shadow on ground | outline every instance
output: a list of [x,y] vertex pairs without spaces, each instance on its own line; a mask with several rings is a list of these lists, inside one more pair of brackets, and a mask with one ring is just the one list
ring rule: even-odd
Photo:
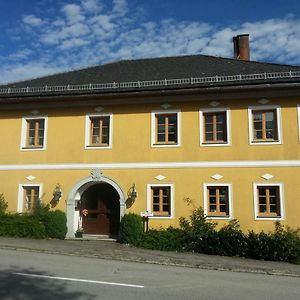
[[0,273],[0,299],[3,300],[51,300],[55,299],[64,300],[94,300],[95,297],[84,292],[72,291],[72,287],[75,287],[75,283],[70,283],[66,284],[66,282],[47,278],[33,277],[19,275],[15,273],[36,274],[50,276],[53,274],[42,273],[32,269],[25,269],[11,268],[13,269],[1,270]]

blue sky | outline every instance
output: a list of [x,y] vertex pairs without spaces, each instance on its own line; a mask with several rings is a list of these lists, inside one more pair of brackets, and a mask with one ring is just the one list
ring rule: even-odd
[[212,0],[208,1],[198,0],[52,0],[0,0],[0,83],[7,83],[119,60],[126,59],[193,54],[201,54],[228,57],[232,58],[232,37],[237,34],[250,33],[251,60],[288,64],[300,65],[300,0]]

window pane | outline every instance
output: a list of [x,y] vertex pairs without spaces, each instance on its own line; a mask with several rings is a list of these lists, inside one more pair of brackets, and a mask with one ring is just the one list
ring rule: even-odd
[[260,112],[254,112],[253,115],[253,120],[256,121],[262,121],[262,113]]
[[265,113],[266,121],[266,122],[273,123],[274,119],[274,112],[267,112]]
[[220,113],[216,115],[216,121],[219,123],[224,124],[225,122],[225,113]]

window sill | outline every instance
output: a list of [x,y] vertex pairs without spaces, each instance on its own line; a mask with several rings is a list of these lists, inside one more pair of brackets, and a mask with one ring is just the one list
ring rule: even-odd
[[256,215],[255,220],[260,221],[260,220],[265,221],[263,220],[268,221],[279,221],[284,220],[283,216],[276,216],[278,217],[274,216],[257,216]]
[[152,144],[152,147],[160,148],[169,147],[180,147],[180,144],[176,143],[154,143],[156,144]]
[[221,216],[216,216],[206,215],[206,218],[212,220],[229,220],[233,219],[232,216],[223,216],[219,215]]
[[200,146],[205,147],[211,147],[215,146],[219,147],[222,146],[220,147],[225,146],[230,146],[232,145],[228,142],[202,142],[200,145]]
[[39,147],[22,147],[21,150],[24,151],[38,151],[45,150],[47,149],[43,146]]
[[165,215],[167,216],[161,215],[155,215],[153,216],[149,216],[149,219],[174,219],[174,216],[170,215]]
[[258,141],[254,140],[256,141],[252,141],[251,140],[250,145],[271,145],[278,144],[282,144],[282,142],[278,140],[262,141]]
[[101,149],[110,149],[113,147],[110,145],[86,145],[85,148],[86,150]]

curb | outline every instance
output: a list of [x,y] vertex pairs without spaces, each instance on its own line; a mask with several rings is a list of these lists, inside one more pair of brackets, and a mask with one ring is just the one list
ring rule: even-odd
[[140,258],[127,258],[115,256],[97,254],[97,255],[84,254],[68,253],[62,251],[58,251],[45,249],[39,249],[27,247],[23,247],[4,245],[0,245],[0,249],[8,250],[21,251],[61,255],[77,257],[81,257],[101,259],[109,259],[111,260],[128,262],[143,263],[160,265],[180,267],[196,268],[205,270],[226,271],[242,273],[259,274],[265,275],[280,276],[300,278],[300,274],[292,272],[286,272],[278,270],[268,270],[253,268],[253,269],[245,267],[246,268],[239,268],[215,264],[190,264],[167,261],[152,260]]

